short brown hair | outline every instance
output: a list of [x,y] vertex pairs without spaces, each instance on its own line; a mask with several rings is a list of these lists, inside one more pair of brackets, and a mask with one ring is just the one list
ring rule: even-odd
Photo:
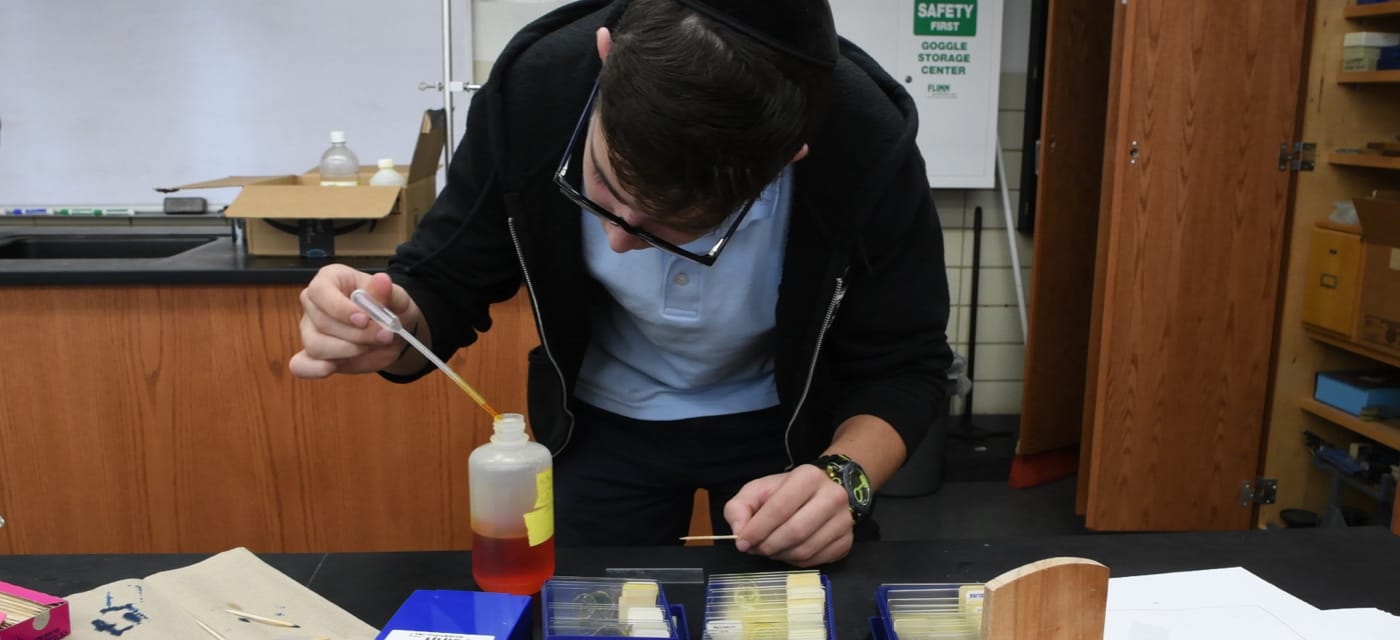
[[672,0],[632,0],[614,30],[612,47],[600,77],[599,105],[601,124],[609,146],[609,160],[620,184],[647,213],[686,227],[718,226],[728,214],[759,195],[806,142],[809,124],[820,117],[829,98],[832,70],[796,60]]

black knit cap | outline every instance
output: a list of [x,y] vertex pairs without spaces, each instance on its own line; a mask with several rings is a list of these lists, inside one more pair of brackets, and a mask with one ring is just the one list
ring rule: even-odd
[[838,56],[837,36],[831,11],[827,0],[676,0],[677,2],[791,57],[822,68],[831,68],[835,66]]

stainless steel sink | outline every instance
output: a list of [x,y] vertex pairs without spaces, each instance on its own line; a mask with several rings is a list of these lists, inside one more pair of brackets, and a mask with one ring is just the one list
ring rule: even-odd
[[85,234],[63,234],[59,235],[26,235],[0,236],[0,260],[46,260],[99,259],[150,259],[170,257],[225,238],[211,235],[177,236],[147,235]]

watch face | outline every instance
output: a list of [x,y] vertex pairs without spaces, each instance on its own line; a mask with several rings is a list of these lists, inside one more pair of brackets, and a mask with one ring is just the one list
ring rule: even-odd
[[853,464],[847,464],[843,470],[844,480],[843,484],[848,487],[852,498],[861,509],[866,509],[872,504],[873,494],[868,476],[857,466]]

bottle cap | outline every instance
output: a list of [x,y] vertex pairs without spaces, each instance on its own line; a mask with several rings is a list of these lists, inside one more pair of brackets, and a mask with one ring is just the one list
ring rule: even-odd
[[332,143],[342,143],[346,142],[346,136],[344,131],[335,130],[330,132],[330,139]]
[[527,441],[528,437],[525,432],[526,421],[523,415],[516,413],[504,413],[499,415],[494,419],[493,432],[491,443],[514,443]]
[[388,169],[392,170],[395,169],[395,163],[393,159],[389,158],[382,158],[378,160],[378,167],[381,169]]

